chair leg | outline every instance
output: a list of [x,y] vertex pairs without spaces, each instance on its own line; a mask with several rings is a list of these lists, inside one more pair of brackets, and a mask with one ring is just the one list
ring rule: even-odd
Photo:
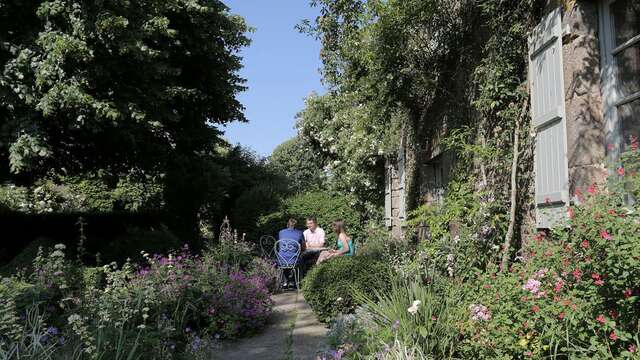
[[284,272],[282,268],[278,268],[277,273],[278,273],[277,277],[278,281],[277,286],[276,286],[279,292],[283,290],[283,285],[282,287],[283,281]]
[[294,273],[295,280],[296,284],[296,288],[299,292],[299,289],[300,275],[299,268],[297,267],[293,269]]

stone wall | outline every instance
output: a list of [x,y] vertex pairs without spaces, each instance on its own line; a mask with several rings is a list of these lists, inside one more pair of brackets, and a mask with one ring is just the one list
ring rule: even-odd
[[571,8],[565,9],[562,23],[564,32],[563,41],[563,52],[566,114],[567,118],[567,143],[570,186],[570,194],[574,193],[576,188],[586,188],[594,182],[598,183],[603,182],[606,175],[605,158],[605,128],[603,118],[600,75],[600,65],[599,24],[598,3],[594,1],[575,1],[570,4]]

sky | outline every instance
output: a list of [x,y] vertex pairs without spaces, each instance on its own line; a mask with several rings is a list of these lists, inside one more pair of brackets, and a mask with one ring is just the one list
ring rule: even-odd
[[318,9],[310,7],[307,0],[226,0],[225,3],[231,8],[231,12],[242,16],[255,31],[247,35],[252,39],[251,45],[242,51],[244,69],[240,73],[247,81],[248,90],[239,95],[239,99],[245,107],[245,114],[249,123],[232,123],[224,129],[226,139],[233,144],[239,143],[252,149],[260,155],[268,156],[276,146],[295,135],[295,115],[303,109],[304,99],[313,91],[323,94],[319,71],[321,63],[319,58],[320,44],[313,38],[298,32],[295,27],[303,18],[314,20],[318,13]]

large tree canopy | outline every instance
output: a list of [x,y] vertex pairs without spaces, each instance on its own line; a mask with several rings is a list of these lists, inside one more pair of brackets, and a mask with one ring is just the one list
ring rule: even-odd
[[157,0],[138,2],[115,0],[88,2],[67,0],[29,1],[0,0],[0,64],[3,73],[0,79],[1,115],[0,151],[10,159],[12,173],[37,172],[53,169],[71,172],[103,167],[126,170],[132,167],[161,170],[177,155],[188,158],[213,149],[219,134],[214,125],[244,119],[241,106],[234,96],[243,89],[244,80],[236,74],[241,66],[238,50],[249,43],[244,34],[248,29],[242,18],[230,15],[226,6],[218,0]]

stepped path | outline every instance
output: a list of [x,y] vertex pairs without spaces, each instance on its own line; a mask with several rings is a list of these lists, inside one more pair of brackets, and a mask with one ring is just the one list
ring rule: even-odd
[[316,359],[316,353],[322,344],[327,330],[325,326],[318,322],[310,307],[305,301],[301,292],[292,291],[272,296],[275,302],[274,311],[269,325],[258,335],[233,342],[225,343],[216,352],[213,358],[223,360],[248,360],[252,359],[265,360],[297,360]]

